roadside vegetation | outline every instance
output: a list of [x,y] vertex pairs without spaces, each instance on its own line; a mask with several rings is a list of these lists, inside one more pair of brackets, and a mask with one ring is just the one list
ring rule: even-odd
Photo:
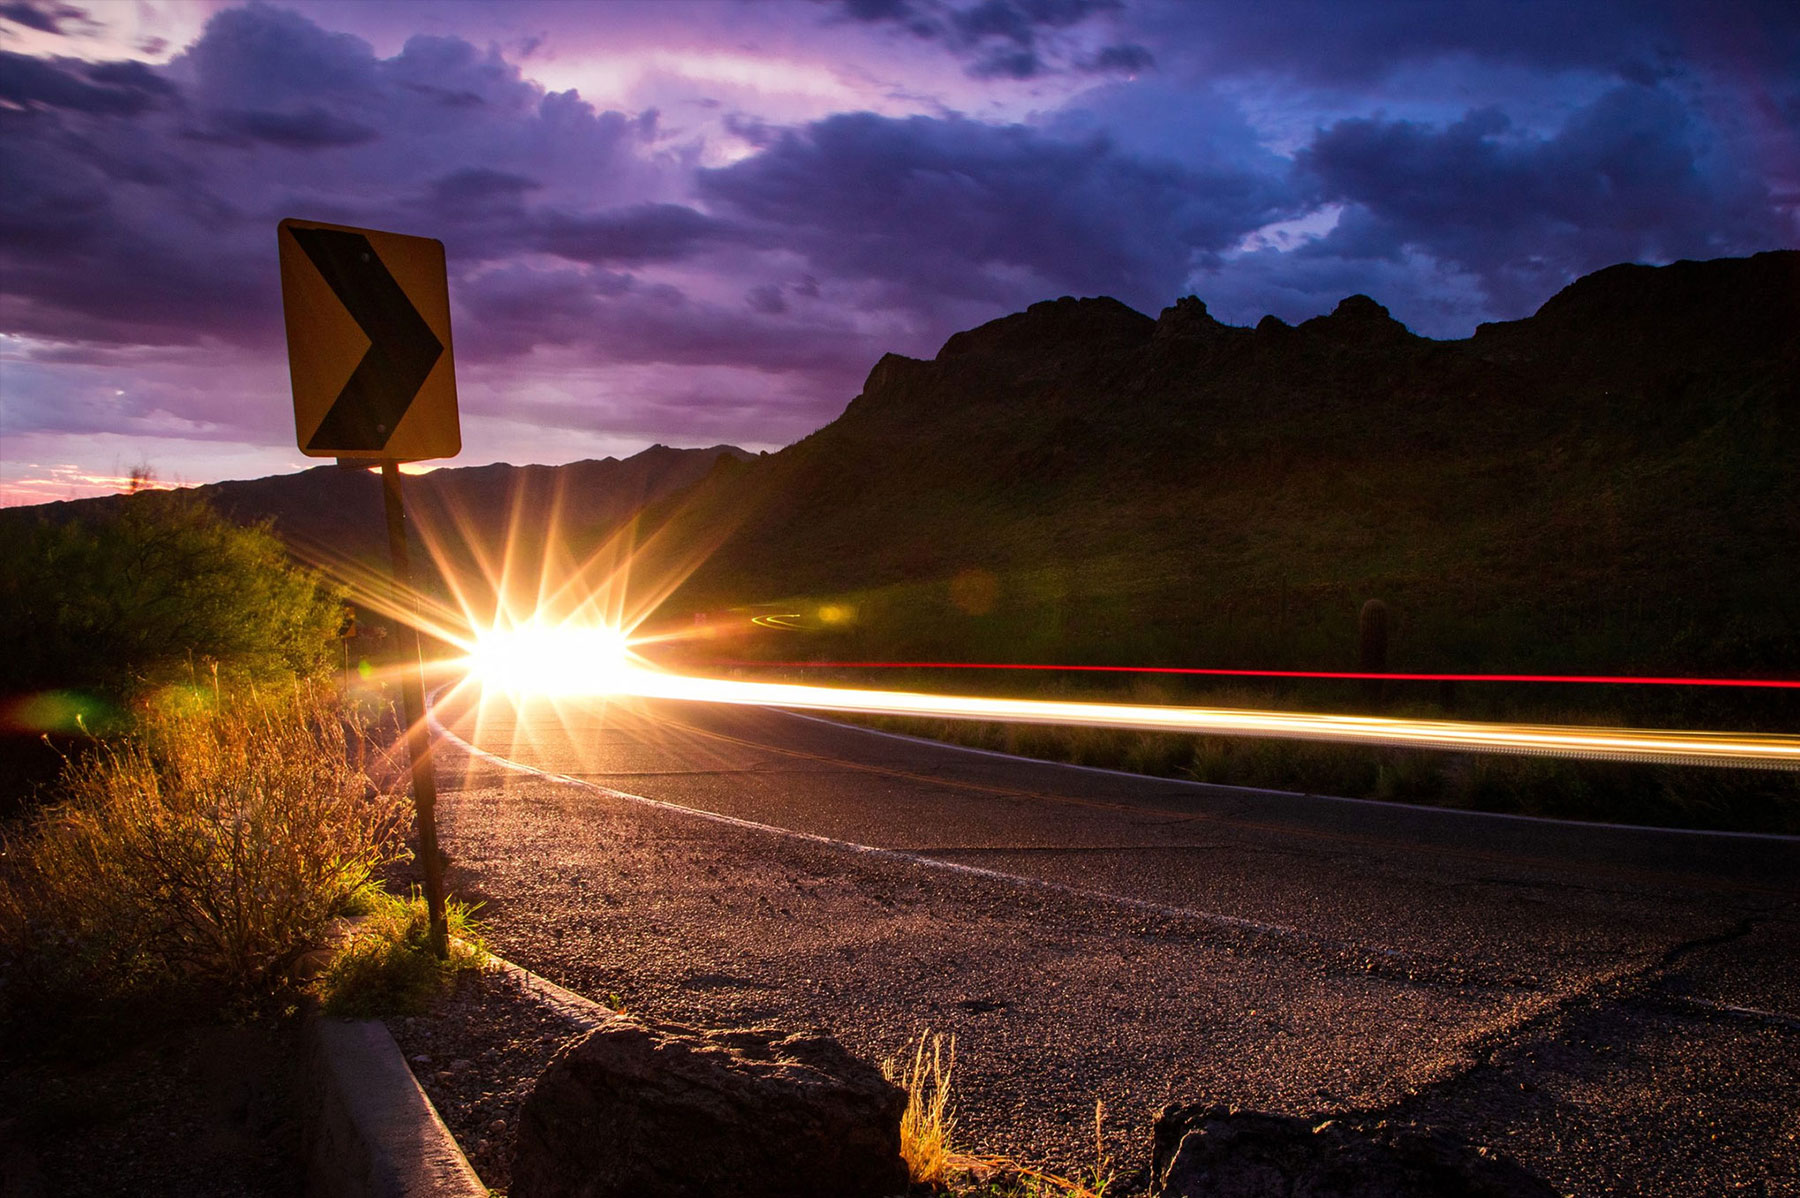
[[422,1014],[459,972],[484,968],[488,957],[470,904],[448,900],[446,914],[450,939],[448,957],[440,961],[430,949],[428,909],[418,890],[406,898],[397,897],[371,883],[357,894],[347,910],[356,923],[312,988],[326,1015],[348,1018]]
[[353,719],[325,686],[291,681],[286,687],[220,692],[166,691],[140,706],[132,730],[70,760],[50,802],[5,834],[0,872],[0,999],[8,1018],[52,1033],[102,1026],[119,1018],[250,1007],[291,985],[302,958],[325,943],[333,920],[364,890],[373,872],[403,855],[403,806],[395,796],[376,791],[352,761],[345,736],[359,734]]
[[908,1094],[901,1122],[901,1152],[914,1184],[950,1198],[1105,1198],[1115,1177],[1112,1158],[1105,1148],[1103,1129],[1104,1106],[1096,1101],[1093,1167],[1072,1178],[1044,1171],[1003,1156],[964,1152],[955,1146],[956,1125],[952,1091],[956,1051],[955,1038],[924,1031],[910,1049],[881,1062],[882,1074]]
[[191,681],[196,672],[209,687],[215,674],[226,685],[315,675],[328,668],[341,613],[341,594],[312,571],[296,566],[268,525],[241,527],[223,518],[204,500],[187,491],[142,491],[60,516],[43,514],[0,521],[0,553],[9,564],[0,586],[0,611],[14,643],[0,667],[0,686],[13,693],[51,689],[84,692],[117,707],[149,689]]
[[144,491],[83,504],[11,511],[0,517],[0,625],[8,630],[8,651],[0,657],[0,817],[15,815],[50,791],[66,757],[90,752],[99,739],[131,732],[143,706],[165,691],[206,692],[216,699],[243,685],[267,686],[322,675],[333,663],[343,595],[314,572],[293,563],[269,527],[234,525],[191,491]]
[[330,940],[337,918],[366,897],[372,876],[406,855],[404,803],[372,782],[382,752],[369,724],[387,719],[378,700],[344,698],[330,680],[343,596],[315,573],[292,562],[267,526],[235,526],[190,492],[139,492],[73,510],[53,509],[0,520],[0,546],[10,565],[0,583],[0,617],[15,635],[0,668],[0,812],[9,816],[0,826],[0,1015],[17,1033],[11,1045],[102,1047],[111,1036],[166,1019],[209,1019],[290,1004],[307,959]]

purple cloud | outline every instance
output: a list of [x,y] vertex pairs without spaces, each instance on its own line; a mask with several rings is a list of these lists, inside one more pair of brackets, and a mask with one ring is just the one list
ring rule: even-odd
[[1575,0],[1530,4],[1446,4],[1431,0],[1392,0],[1379,4],[1319,4],[1309,0],[1262,0],[1252,6],[1144,5],[1134,10],[1143,35],[1184,63],[1233,74],[1278,72],[1320,84],[1363,88],[1403,67],[1457,58],[1518,65],[1541,71],[1590,70],[1617,77],[1649,82],[1697,57],[1708,58],[1730,47],[1736,57],[1793,62],[1800,36],[1792,5],[1779,0],[1723,0],[1702,6],[1653,0]]
[[72,60],[47,60],[0,50],[0,100],[24,109],[47,108],[101,115],[126,116],[137,114],[167,101],[176,90],[143,64],[134,62],[90,64]]
[[459,301],[470,333],[458,339],[459,356],[466,348],[477,361],[525,355],[540,346],[581,346],[595,357],[617,363],[656,363],[697,366],[729,366],[764,372],[823,372],[848,383],[880,353],[880,347],[842,318],[819,316],[805,324],[781,319],[788,307],[740,307],[696,299],[668,284],[647,284],[632,276],[583,267],[538,268],[515,264],[479,273],[462,288]]
[[[1296,323],[1362,291],[1428,336],[1466,336],[1478,321],[1522,315],[1579,273],[1618,260],[1739,253],[1800,243],[1800,15],[1790,6],[1735,1],[1707,7],[1601,0],[1517,6],[1112,3],[1089,0],[853,0],[720,5],[716,23],[672,19],[666,4],[342,4],[329,0],[219,8],[201,30],[112,20],[112,9],[0,1],[0,322],[8,441],[52,445],[57,428],[246,447],[282,442],[286,394],[273,226],[288,215],[439,236],[448,248],[459,372],[471,424],[517,457],[546,428],[545,456],[637,435],[778,443],[832,418],[883,351],[929,355],[951,333],[1057,294],[1109,294],[1150,313],[1190,290],[1239,324],[1271,312]],[[136,60],[161,33],[184,43],[165,63]]]
[[[455,39],[413,38],[396,57],[379,60],[361,39],[328,32],[292,12],[260,7],[222,10],[195,44],[162,69],[131,61],[95,65],[10,55],[0,72],[0,152],[20,181],[0,195],[0,265],[7,278],[0,311],[13,331],[54,339],[176,344],[210,337],[269,347],[278,344],[280,321],[272,259],[274,222],[286,214],[438,232],[466,262],[532,248],[591,259],[680,255],[705,219],[679,206],[606,207],[605,177],[629,157],[635,125],[622,114],[600,114],[571,94],[546,93],[501,59]],[[557,179],[550,191],[571,203],[600,200],[598,211],[550,207],[527,214],[522,203],[540,175]]]
[[727,226],[687,206],[665,203],[649,203],[618,210],[579,215],[552,211],[535,218],[537,244],[545,251],[570,260],[590,262],[638,263],[653,261],[675,261],[689,256],[707,244],[734,236]]
[[953,3],[948,0],[844,0],[836,6],[847,20],[891,26],[921,40],[938,42],[965,60],[969,74],[977,78],[1030,79],[1057,68],[1060,59],[1081,72],[1134,72],[1150,65],[1154,57],[1141,45],[1112,44],[1090,55],[1070,55],[1046,48],[1046,35],[1071,29],[1101,15],[1117,13],[1124,7],[1120,0],[976,0],[972,3]]
[[1063,292],[1108,293],[1141,305],[1158,304],[1180,287],[1194,254],[1224,249],[1250,231],[1288,212],[1295,198],[1287,182],[1225,164],[1203,169],[1135,158],[1099,136],[1067,141],[1021,126],[993,126],[961,118],[914,117],[897,120],[864,113],[836,116],[783,134],[758,155],[699,176],[699,194],[804,255],[817,273],[890,283],[897,302],[929,307],[940,297],[1012,304]]
[[40,32],[64,36],[67,32],[63,27],[65,22],[86,26],[93,24],[85,11],[72,5],[57,3],[41,3],[34,0],[12,0],[0,4],[0,18]]
[[1718,134],[1667,89],[1624,84],[1578,112],[1552,137],[1519,131],[1498,109],[1477,110],[1444,127],[1377,119],[1343,120],[1322,131],[1297,157],[1301,172],[1316,179],[1323,198],[1348,205],[1336,229],[1305,253],[1359,259],[1393,259],[1413,248],[1479,276],[1498,308],[1514,316],[1533,306],[1573,276],[1618,261],[1708,257],[1753,252],[1791,238],[1764,183],[1718,152]]

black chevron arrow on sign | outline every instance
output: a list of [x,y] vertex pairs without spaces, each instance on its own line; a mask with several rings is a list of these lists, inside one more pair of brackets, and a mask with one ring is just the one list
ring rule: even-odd
[[443,351],[443,345],[396,282],[364,235],[337,230],[288,226],[288,230],[370,341],[370,346],[311,437],[307,449],[323,451],[377,451],[383,449]]

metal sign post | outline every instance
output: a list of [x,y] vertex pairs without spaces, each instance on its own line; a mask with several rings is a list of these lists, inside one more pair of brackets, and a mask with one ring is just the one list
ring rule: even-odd
[[[380,464],[396,604],[416,610],[417,598],[412,586],[399,462],[456,456],[460,449],[444,250],[437,240],[366,229],[287,219],[278,226],[281,275],[298,446],[306,455]],[[432,740],[426,721],[422,659],[415,623],[399,622],[402,704],[432,949],[441,960],[448,952],[442,855],[437,844]]]
[[[435,776],[432,758],[433,743],[427,727],[423,685],[423,663],[415,624],[402,619],[398,623],[402,658],[401,685],[411,786],[414,798],[420,855],[423,861],[424,887],[428,907],[430,947],[441,960],[447,957],[447,926],[442,858],[438,848],[435,824]],[[417,603],[412,586],[399,463],[385,459],[380,466],[392,568],[392,579],[398,601]]]

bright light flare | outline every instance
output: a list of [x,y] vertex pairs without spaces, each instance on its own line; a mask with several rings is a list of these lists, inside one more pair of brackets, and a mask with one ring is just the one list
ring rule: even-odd
[[477,634],[466,662],[471,676],[483,685],[518,696],[532,695],[554,697],[613,694],[625,688],[626,678],[636,669],[628,637],[621,629],[602,624],[546,624],[530,622],[513,627],[491,629]]

